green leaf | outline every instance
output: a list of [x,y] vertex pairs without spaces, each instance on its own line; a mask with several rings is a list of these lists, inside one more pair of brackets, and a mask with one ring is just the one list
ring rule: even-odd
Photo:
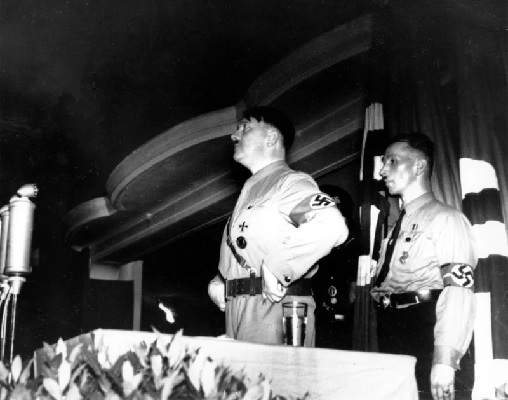
[[75,362],[79,355],[82,349],[83,345],[83,343],[80,343],[74,347],[71,352],[68,358],[69,362],[72,364]]
[[0,380],[7,382],[8,381],[10,372],[9,371],[5,366],[3,362],[0,361]]
[[44,388],[45,388],[52,397],[57,400],[61,400],[62,396],[59,385],[58,384],[55,380],[48,378],[44,378],[43,383]]
[[121,397],[117,396],[119,395],[113,391],[109,391],[111,392],[106,393],[105,400],[121,400]]
[[54,358],[56,354],[55,351],[54,346],[47,344],[49,343],[43,342],[43,348],[44,352],[50,359]]
[[32,397],[32,393],[23,385],[17,385],[16,387],[11,394],[10,393],[9,399],[16,400],[30,400],[34,397]]
[[30,379],[31,368],[34,361],[33,358],[28,362],[28,363],[23,370],[19,379],[19,383],[26,385],[28,381],[29,377]]
[[82,398],[82,396],[78,387],[78,386],[72,383],[69,387],[69,388],[65,396],[65,400],[81,400]]
[[63,357],[61,353],[58,353],[54,358],[50,360],[49,365],[52,371],[57,371],[63,359]]
[[97,360],[96,354],[90,351],[86,348],[84,348],[81,353],[82,354],[85,361],[90,367],[97,376],[101,374],[101,367],[98,361]]

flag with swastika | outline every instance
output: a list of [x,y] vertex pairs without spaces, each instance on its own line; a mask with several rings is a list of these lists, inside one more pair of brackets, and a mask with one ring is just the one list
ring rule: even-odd
[[373,103],[366,109],[363,146],[361,157],[360,184],[361,194],[360,215],[360,232],[361,254],[358,261],[358,266],[353,335],[353,349],[364,351],[377,351],[377,332],[376,313],[370,293],[372,281],[371,269],[376,265],[379,255],[382,240],[384,236],[384,222],[388,212],[388,204],[386,199],[383,195],[384,186],[381,181],[379,173],[382,157],[387,139],[387,134],[384,130],[383,105],[379,103]]

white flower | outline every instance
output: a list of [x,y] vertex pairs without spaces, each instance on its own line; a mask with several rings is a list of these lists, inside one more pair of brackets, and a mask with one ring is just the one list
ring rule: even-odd
[[62,359],[66,359],[67,357],[67,347],[64,341],[60,338],[57,343],[56,350],[56,354],[62,354]]
[[152,371],[155,386],[157,390],[162,386],[162,375],[163,361],[161,355],[154,355],[150,357],[150,363]]
[[191,383],[194,387],[195,389],[199,391],[200,387],[200,381],[201,373],[203,369],[204,361],[205,361],[203,356],[202,355],[198,353],[197,355],[191,362],[188,369],[188,376]]
[[217,364],[209,358],[206,358],[203,364],[200,380],[201,386],[203,390],[205,397],[209,397],[212,392],[217,388],[216,373]]
[[99,363],[103,369],[108,369],[111,367],[111,363],[107,354],[105,351],[99,351],[97,355],[97,359]]
[[161,333],[154,329],[154,333],[156,334],[156,340],[155,344],[157,349],[159,350],[161,354],[165,354],[168,346],[164,337]]
[[18,380],[21,374],[22,370],[22,361],[20,356],[19,355],[14,358],[11,368],[11,370],[12,378],[14,382],[18,382]]
[[154,375],[159,376],[162,374],[162,370],[163,362],[161,355],[154,355],[150,357],[150,359],[151,367],[154,374]]
[[139,374],[134,375],[134,371],[132,366],[129,361],[125,361],[122,366],[123,389],[126,396],[129,396],[138,386],[141,381],[142,377],[142,373],[137,373]]
[[188,376],[192,384],[197,390],[202,389],[204,395],[207,397],[217,388],[216,375],[216,371],[217,365],[210,358],[205,356],[198,352],[196,356],[189,365]]
[[179,370],[175,370],[171,375],[162,379],[161,383],[163,388],[161,394],[161,399],[167,399],[172,392],[174,386],[177,380],[180,371]]
[[70,381],[71,373],[71,364],[64,359],[61,364],[58,370],[58,379],[60,390],[63,392],[65,388],[66,388]]
[[[174,368],[181,361],[185,355],[186,349],[182,342],[182,338],[183,334],[182,329],[174,335],[167,351],[168,360],[170,368]],[[164,355],[166,352],[162,352]]]
[[265,380],[263,380],[256,385],[249,387],[242,400],[269,400],[270,396],[270,384]]

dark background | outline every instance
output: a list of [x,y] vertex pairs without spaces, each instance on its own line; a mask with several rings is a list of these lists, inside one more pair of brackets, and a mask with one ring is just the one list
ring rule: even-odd
[[[36,204],[33,240],[33,269],[19,297],[17,352],[28,354],[44,342],[54,342],[60,337],[68,338],[98,326],[107,327],[99,314],[116,314],[111,327],[128,326],[130,287],[103,289],[107,291],[118,290],[115,302],[100,297],[101,291],[87,286],[87,256],[72,250],[64,238],[63,218],[74,207],[88,200],[105,195],[105,182],[116,165],[143,143],[178,123],[201,114],[235,104],[257,77],[292,51],[320,35],[365,13],[391,7],[410,25],[425,27],[419,45],[445,53],[449,50],[446,40],[453,32],[454,18],[476,19],[482,24],[495,20],[506,21],[506,4],[502,1],[451,0],[437,3],[432,1],[344,0],[240,0],[236,1],[196,0],[69,0],[0,0],[0,204],[6,204],[19,187],[26,183],[37,183],[40,189]],[[145,260],[142,329],[157,328],[168,333],[181,327],[190,335],[214,335],[222,333],[222,316],[206,297],[206,286],[216,269],[222,225],[218,224],[147,256]],[[353,163],[337,175],[324,176],[321,183],[338,184],[348,189],[356,200],[358,163]],[[179,314],[175,326],[164,322],[162,312],[156,308],[158,298],[173,305]],[[91,301],[95,306],[83,311],[83,298],[98,293]],[[407,46],[407,37],[399,36],[394,46]]]

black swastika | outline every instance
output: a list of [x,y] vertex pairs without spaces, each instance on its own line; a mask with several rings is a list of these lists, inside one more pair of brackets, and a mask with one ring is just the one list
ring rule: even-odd
[[331,199],[325,196],[320,195],[316,195],[313,200],[312,205],[312,207],[323,206],[327,206],[333,202]]
[[470,267],[466,265],[460,265],[460,266],[453,268],[452,273],[456,281],[465,287],[470,287],[474,282],[474,277]]

